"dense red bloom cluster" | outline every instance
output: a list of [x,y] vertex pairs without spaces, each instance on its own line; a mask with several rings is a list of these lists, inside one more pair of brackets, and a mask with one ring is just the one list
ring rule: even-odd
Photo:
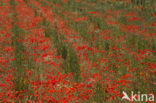
[[[64,0],[49,2],[49,0],[1,0],[0,9],[0,102],[5,103],[20,103],[24,102],[33,103],[42,103],[46,102],[51,103],[74,103],[93,102],[97,103],[106,102],[119,102],[121,97],[121,91],[126,90],[134,90],[145,89],[140,91],[152,92],[155,85],[155,75],[156,71],[155,56],[155,35],[154,28],[156,25],[152,21],[146,22],[146,18],[140,16],[138,12],[124,12],[127,10],[111,10],[113,9],[103,10],[99,4],[99,8],[97,4],[107,3],[108,1],[97,0],[95,2],[79,0],[72,1],[68,0]],[[152,13],[152,19],[156,17],[156,13]],[[75,78],[80,78],[78,83]],[[113,3],[119,1],[114,0]],[[72,2],[76,3],[78,4],[73,4]],[[82,5],[79,7],[76,5]],[[127,0],[126,2],[131,2]]]

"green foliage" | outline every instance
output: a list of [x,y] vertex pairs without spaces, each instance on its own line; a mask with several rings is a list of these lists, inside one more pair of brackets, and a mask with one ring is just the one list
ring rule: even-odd
[[29,0],[22,0],[27,4],[29,4],[28,1]]
[[10,0],[10,4],[12,7],[15,6],[15,0]]
[[49,27],[46,21],[46,18],[43,22],[45,29],[45,36],[50,38],[53,42],[55,47],[57,50],[57,54],[61,56],[64,60],[64,63],[63,64],[65,73],[67,73],[67,74],[72,72],[73,74],[73,76],[76,82],[80,82],[81,81],[80,74],[80,69],[79,60],[77,55],[75,51],[76,50],[73,50],[70,46],[70,45],[64,43],[63,40],[66,38],[62,35],[58,35],[57,32],[57,27],[56,25],[54,29],[53,29]]
[[[13,11],[12,18],[13,19],[12,26],[12,30],[11,28],[13,35],[11,39],[12,41],[12,46],[14,50],[14,56],[15,60],[14,61],[14,65],[13,65],[15,69],[13,81],[14,85],[15,92],[16,91],[19,93],[15,96],[18,96],[20,91],[26,91],[24,90],[28,91],[28,89],[29,85],[27,84],[28,80],[25,78],[26,76],[24,63],[23,59],[25,56],[23,52],[25,51],[25,48],[23,44],[23,38],[25,33],[24,30],[19,27],[16,23],[17,21],[18,23],[17,15],[15,11],[15,1],[13,0],[11,0],[10,3],[12,7],[12,13]],[[21,94],[24,95],[26,94]]]
[[147,0],[131,0],[132,3],[136,5],[145,5],[145,1]]
[[66,74],[67,73],[68,73],[72,72],[75,80],[76,82],[80,82],[81,80],[80,73],[80,69],[79,60],[77,55],[75,51],[75,49],[74,51],[71,47],[67,47],[67,53],[64,64],[63,63]]
[[94,91],[93,100],[94,102],[97,103],[105,103],[106,96],[104,90],[103,86],[98,82],[97,81],[96,86]]
[[23,65],[23,61],[24,53],[23,55],[24,48],[23,43],[18,40],[22,40],[22,38],[20,38],[20,34],[23,33],[20,28],[16,25],[14,24],[12,28],[12,33],[13,31],[14,35],[12,38],[12,45],[14,49],[14,57],[15,55],[14,65],[15,69],[13,82],[14,84],[15,91],[21,92],[20,91],[28,90],[28,85],[26,81],[27,81],[25,78],[26,74],[25,73],[25,69]]

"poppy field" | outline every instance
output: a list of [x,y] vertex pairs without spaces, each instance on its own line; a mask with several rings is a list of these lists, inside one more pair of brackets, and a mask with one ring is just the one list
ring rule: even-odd
[[[156,0],[0,0],[0,103],[147,103],[155,103],[156,83]],[[130,100],[122,99],[126,92]],[[137,95],[129,95],[132,91]]]

